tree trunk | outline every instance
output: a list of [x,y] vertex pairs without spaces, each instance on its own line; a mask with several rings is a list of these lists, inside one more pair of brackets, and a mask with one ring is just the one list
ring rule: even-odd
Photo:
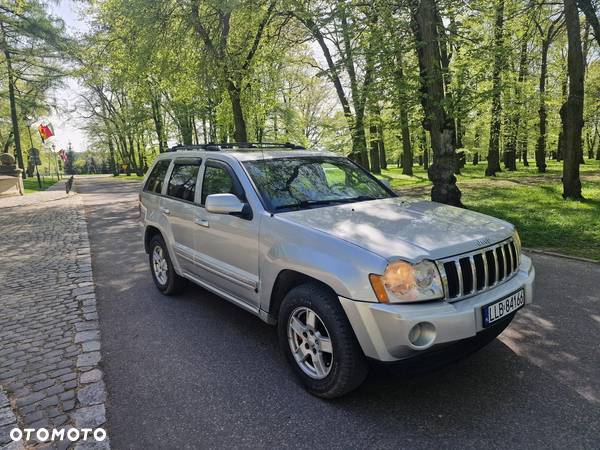
[[114,144],[112,138],[109,133],[107,141],[109,149],[110,167],[110,169],[113,175],[116,176],[118,175],[118,171],[116,162],[115,157],[115,153]]
[[495,55],[492,78],[493,85],[491,119],[487,166],[485,172],[485,176],[495,176],[497,172],[501,172],[499,153],[501,122],[502,109],[501,100],[501,72],[504,60],[503,51],[504,0],[497,0],[495,17],[494,38]]
[[435,14],[436,7],[435,0],[411,0],[411,25],[415,36],[417,56],[419,63],[421,90],[421,100],[425,114],[424,127],[429,131],[434,159],[428,170],[428,177],[432,181],[431,200],[461,207],[461,193],[456,184],[454,173],[456,165],[456,154],[453,141],[454,129],[454,121],[447,113],[444,106],[444,85],[440,57],[440,39],[436,25]]
[[233,137],[236,143],[248,142],[246,123],[241,102],[241,90],[233,81],[229,80],[227,83],[227,90],[231,101],[234,125]]
[[518,75],[517,80],[517,84],[515,88],[515,103],[510,114],[510,128],[508,137],[505,148],[505,155],[506,169],[512,171],[516,171],[517,147],[523,103],[523,84],[526,72],[527,58],[527,39],[525,35],[521,44]]
[[396,69],[394,72],[398,101],[398,110],[402,141],[402,162],[403,174],[413,176],[413,154],[410,136],[408,113],[406,106],[407,101],[405,91],[406,87],[404,78],[402,50],[400,46],[397,46],[396,51]]
[[372,120],[369,127],[370,139],[370,170],[372,173],[379,174],[381,173],[381,168],[380,164],[377,127],[373,120]]
[[354,123],[351,130],[352,138],[352,151],[349,156],[352,160],[361,165],[365,168],[369,167],[369,163],[368,159],[364,120],[364,111],[356,111]]
[[600,23],[595,11],[594,6],[591,0],[578,0],[577,3],[579,7],[584,14],[588,23],[592,26],[594,36],[599,46],[600,46]]
[[581,155],[581,142],[583,123],[584,79],[584,65],[580,32],[580,26],[576,0],[564,0],[565,21],[568,39],[568,56],[569,94],[567,100],[560,109],[564,136],[563,190],[563,198],[578,199],[583,198],[581,191],[581,183],[579,175],[579,166]]
[[165,136],[164,127],[161,111],[160,103],[160,99],[153,97],[151,101],[153,120],[155,125],[155,129],[157,137],[159,144],[159,153],[166,152],[167,148],[167,144]]
[[421,139],[422,161],[424,170],[428,170],[429,166],[429,150],[427,145],[426,130],[422,127]]
[[381,123],[381,119],[379,117],[379,122],[377,126],[378,136],[378,142],[380,165],[382,169],[387,170],[387,157],[385,147],[384,136],[384,132],[383,127]]
[[542,54],[540,74],[539,87],[540,100],[539,111],[539,133],[535,155],[536,165],[539,172],[544,173],[546,170],[546,133],[547,117],[545,97],[545,92],[547,73],[547,60],[550,41],[548,40],[543,40],[542,45]]

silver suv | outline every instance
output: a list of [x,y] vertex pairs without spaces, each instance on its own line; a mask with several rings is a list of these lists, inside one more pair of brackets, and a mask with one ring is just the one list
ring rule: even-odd
[[420,365],[442,360],[442,355],[462,356],[488,343],[504,330],[518,309],[532,302],[534,270],[530,259],[521,254],[519,237],[512,224],[475,212],[426,201],[410,201],[395,194],[388,187],[349,159],[327,152],[309,151],[290,145],[226,145],[180,146],[158,157],[146,177],[139,200],[144,241],[154,282],[160,291],[168,295],[178,292],[188,279],[278,327],[279,342],[295,373],[311,393],[326,398],[338,397],[358,387],[366,377],[369,360],[405,365]]

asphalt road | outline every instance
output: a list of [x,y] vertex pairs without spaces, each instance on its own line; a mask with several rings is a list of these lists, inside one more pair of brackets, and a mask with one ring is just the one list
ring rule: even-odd
[[82,178],[77,181],[78,190],[83,194],[91,239],[93,267],[102,334],[103,361],[108,389],[108,429],[114,449],[246,447],[353,448],[600,448],[600,266],[553,257],[532,255],[537,271],[535,304],[522,311],[502,336],[480,352],[450,367],[420,377],[400,378],[377,370],[358,391],[335,401],[324,401],[307,394],[293,377],[277,347],[275,328],[197,286],[189,288],[179,298],[164,297],[154,288],[138,228],[137,190],[139,183],[102,179]]

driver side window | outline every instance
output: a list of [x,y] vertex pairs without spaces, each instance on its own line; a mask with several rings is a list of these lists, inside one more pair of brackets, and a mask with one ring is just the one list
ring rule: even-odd
[[201,205],[205,205],[207,195],[225,193],[231,193],[240,196],[236,191],[234,183],[228,171],[222,167],[216,167],[208,164],[205,169],[202,186]]

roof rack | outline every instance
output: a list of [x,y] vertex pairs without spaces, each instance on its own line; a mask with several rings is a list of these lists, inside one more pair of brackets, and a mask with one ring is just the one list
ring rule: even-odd
[[169,148],[168,152],[193,150],[220,151],[230,149],[242,150],[265,149],[274,149],[281,148],[297,150],[304,150],[305,147],[295,144],[287,142],[286,143],[254,142],[245,142],[241,143],[215,143],[199,144],[187,145],[179,144]]

